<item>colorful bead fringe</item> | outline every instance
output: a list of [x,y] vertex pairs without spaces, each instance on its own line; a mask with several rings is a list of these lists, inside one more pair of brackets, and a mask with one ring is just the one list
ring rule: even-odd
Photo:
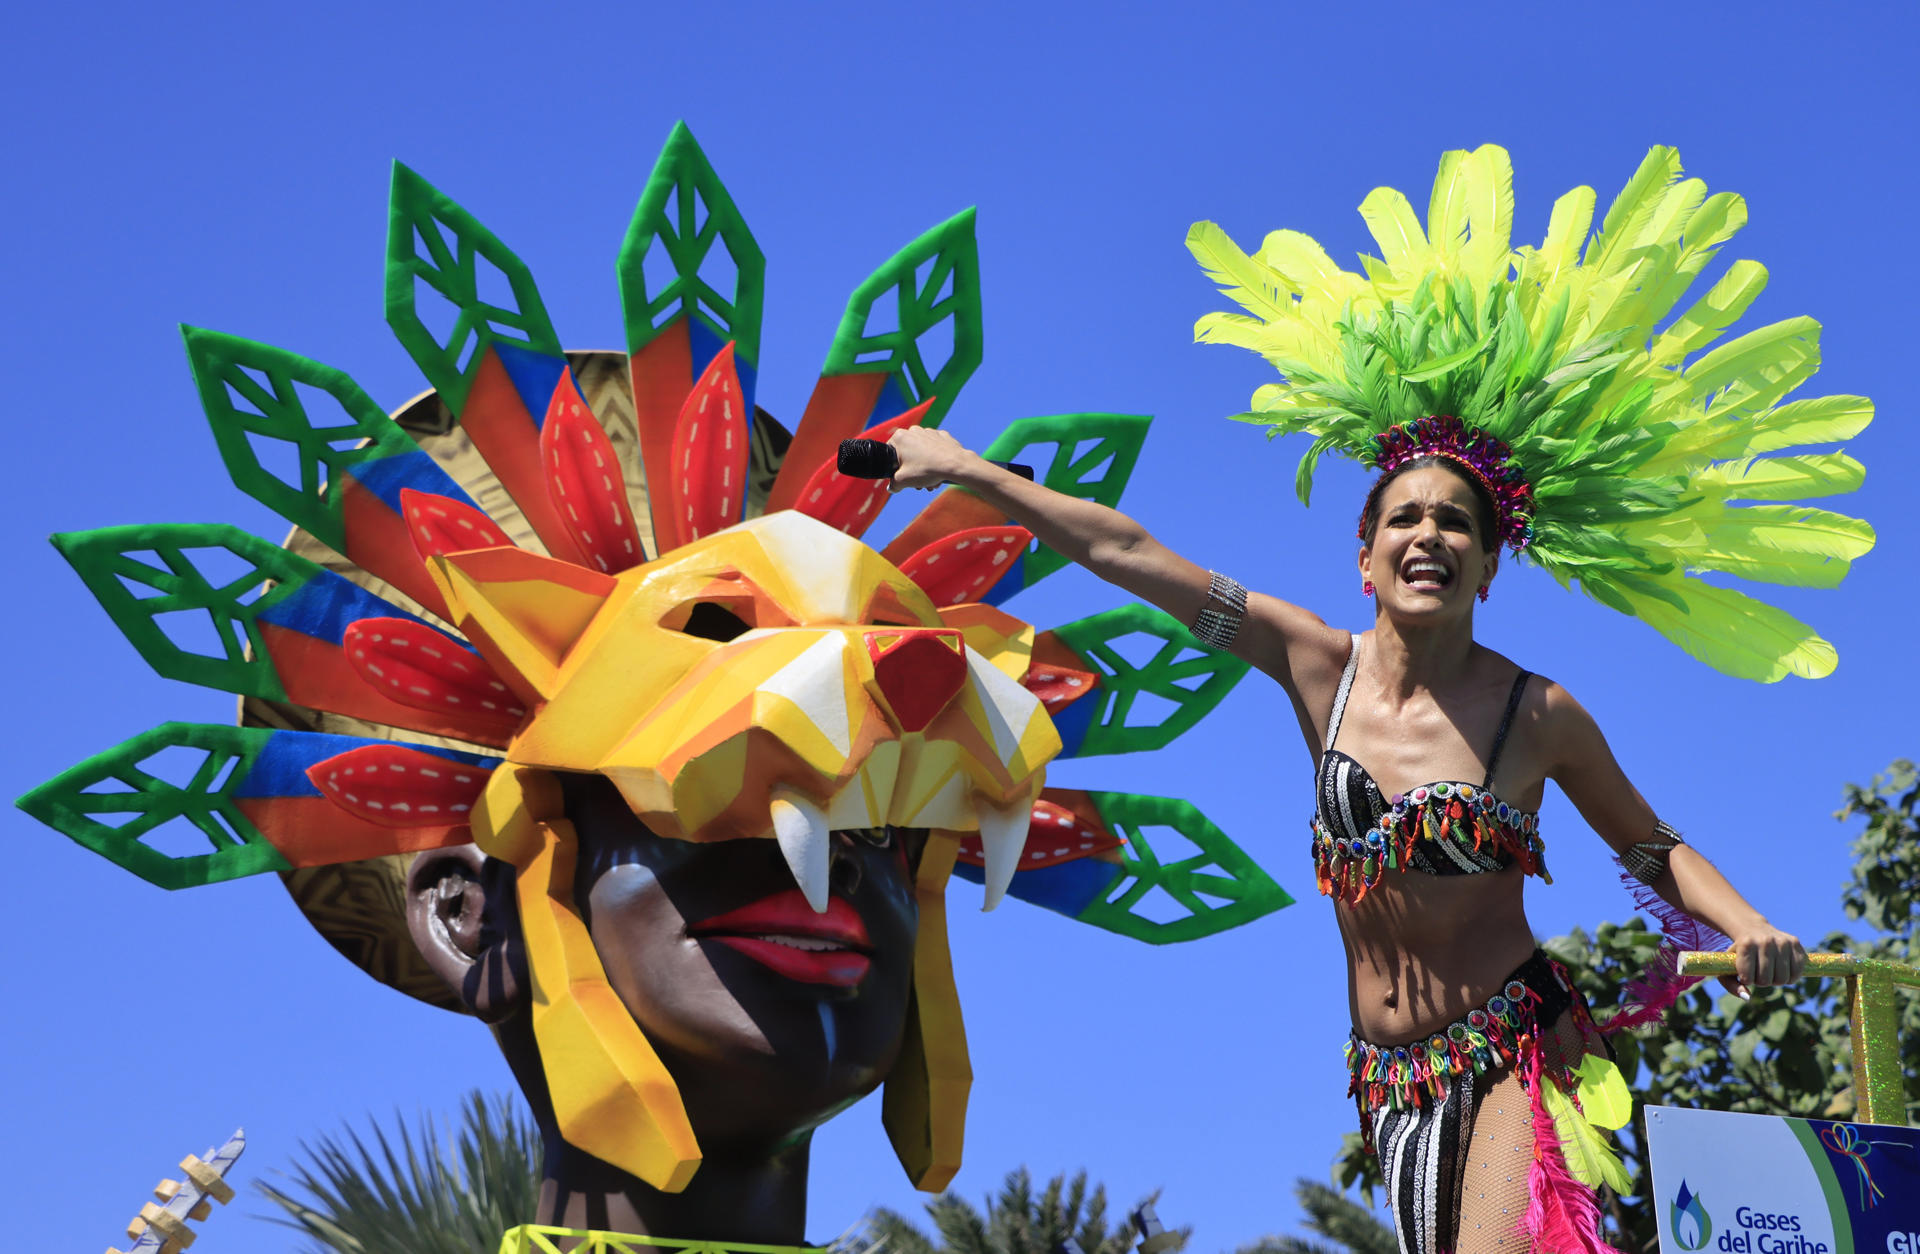
[[1512,807],[1484,789],[1466,783],[1436,783],[1393,798],[1391,807],[1364,837],[1342,839],[1327,829],[1316,815],[1311,822],[1313,855],[1319,892],[1352,905],[1364,898],[1386,870],[1404,866],[1418,840],[1454,840],[1477,851],[1490,844],[1513,857],[1524,873],[1542,876],[1543,882],[1552,883],[1544,862],[1544,841],[1539,837],[1539,815]]
[[1485,1004],[1425,1040],[1398,1046],[1380,1046],[1351,1035],[1345,1051],[1351,1079],[1349,1092],[1361,1110],[1363,1127],[1371,1125],[1364,1115],[1385,1106],[1396,1110],[1424,1106],[1444,1099],[1449,1081],[1471,1071],[1477,1075],[1515,1062],[1523,1038],[1536,1030],[1534,1009],[1541,997],[1523,982],[1515,978]]
[[[1561,1059],[1559,1067],[1548,1067],[1538,1046],[1541,993],[1515,974],[1489,1001],[1423,1040],[1397,1046],[1381,1046],[1351,1034],[1345,1051],[1350,1077],[1349,1096],[1356,1100],[1363,1137],[1371,1149],[1372,1112],[1386,1106],[1395,1110],[1424,1107],[1445,1099],[1449,1082],[1469,1072],[1477,1075],[1524,1060],[1530,1073],[1537,1069],[1570,1096],[1578,1087],[1574,1068],[1579,1058]],[[1541,954],[1556,981],[1570,996],[1569,1010],[1584,1037],[1594,1033],[1593,1022],[1563,965]]]

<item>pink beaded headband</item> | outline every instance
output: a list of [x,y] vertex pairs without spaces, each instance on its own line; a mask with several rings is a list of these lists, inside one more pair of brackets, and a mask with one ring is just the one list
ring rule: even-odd
[[1518,466],[1512,462],[1512,450],[1505,442],[1477,427],[1467,427],[1455,416],[1433,416],[1395,425],[1371,438],[1375,447],[1374,466],[1384,477],[1415,458],[1426,456],[1441,457],[1465,469],[1487,492],[1495,508],[1495,529],[1500,541],[1517,553],[1532,540],[1533,490]]

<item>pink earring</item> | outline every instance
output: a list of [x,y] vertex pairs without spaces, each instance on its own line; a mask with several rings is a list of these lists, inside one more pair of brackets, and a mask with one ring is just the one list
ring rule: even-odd
[[1363,580],[1363,595],[1370,597],[1375,595],[1375,588],[1370,579]]
[[1480,602],[1485,603],[1489,598],[1489,592],[1490,582],[1484,583],[1479,587],[1477,595]]

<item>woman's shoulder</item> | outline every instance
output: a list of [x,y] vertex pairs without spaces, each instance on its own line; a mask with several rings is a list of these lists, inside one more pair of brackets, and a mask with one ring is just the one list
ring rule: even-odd
[[1513,713],[1514,723],[1527,726],[1537,735],[1572,729],[1591,724],[1591,718],[1583,707],[1565,687],[1547,675],[1531,670],[1494,650],[1482,646],[1481,668],[1488,691],[1512,693],[1511,687],[1524,677],[1524,683],[1520,683]]
[[1290,692],[1311,702],[1325,688],[1328,702],[1354,645],[1355,633],[1329,624],[1311,611],[1267,595],[1255,593],[1249,597],[1249,615],[1259,621],[1259,629],[1241,634],[1244,650],[1235,650]]
[[1523,675],[1522,704],[1543,712],[1549,707],[1560,708],[1577,704],[1564,687],[1550,677],[1533,670],[1497,651],[1484,645],[1476,645],[1478,652],[1478,670],[1490,686],[1514,685]]
[[1569,690],[1551,677],[1528,671],[1528,678],[1514,713],[1515,727],[1524,727],[1529,740],[1538,745],[1544,759],[1550,763],[1590,753],[1597,741],[1603,743],[1600,731],[1593,717]]

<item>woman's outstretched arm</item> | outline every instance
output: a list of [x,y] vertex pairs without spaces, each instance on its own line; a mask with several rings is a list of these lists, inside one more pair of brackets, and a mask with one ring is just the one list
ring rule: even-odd
[[[901,489],[951,484],[967,489],[1029,530],[1042,542],[1106,580],[1190,625],[1208,603],[1209,571],[1164,546],[1134,519],[1103,505],[1052,491],[981,459],[944,431],[913,427],[896,433],[889,442],[901,459],[892,483]],[[1349,637],[1308,611],[1277,598],[1249,592],[1245,617],[1230,650],[1272,676],[1300,701],[1303,687],[1310,708],[1329,703],[1346,655]]]
[[[1547,684],[1543,728],[1550,755],[1549,775],[1562,789],[1588,823],[1631,867],[1633,846],[1642,842],[1666,843],[1655,835],[1659,817],[1626,777],[1592,716],[1558,684]],[[1648,886],[1664,900],[1727,934],[1737,955],[1736,971],[1739,984],[1755,986],[1789,983],[1801,978],[1807,956],[1798,938],[1771,925],[1702,854],[1682,842],[1648,868],[1660,871]]]

